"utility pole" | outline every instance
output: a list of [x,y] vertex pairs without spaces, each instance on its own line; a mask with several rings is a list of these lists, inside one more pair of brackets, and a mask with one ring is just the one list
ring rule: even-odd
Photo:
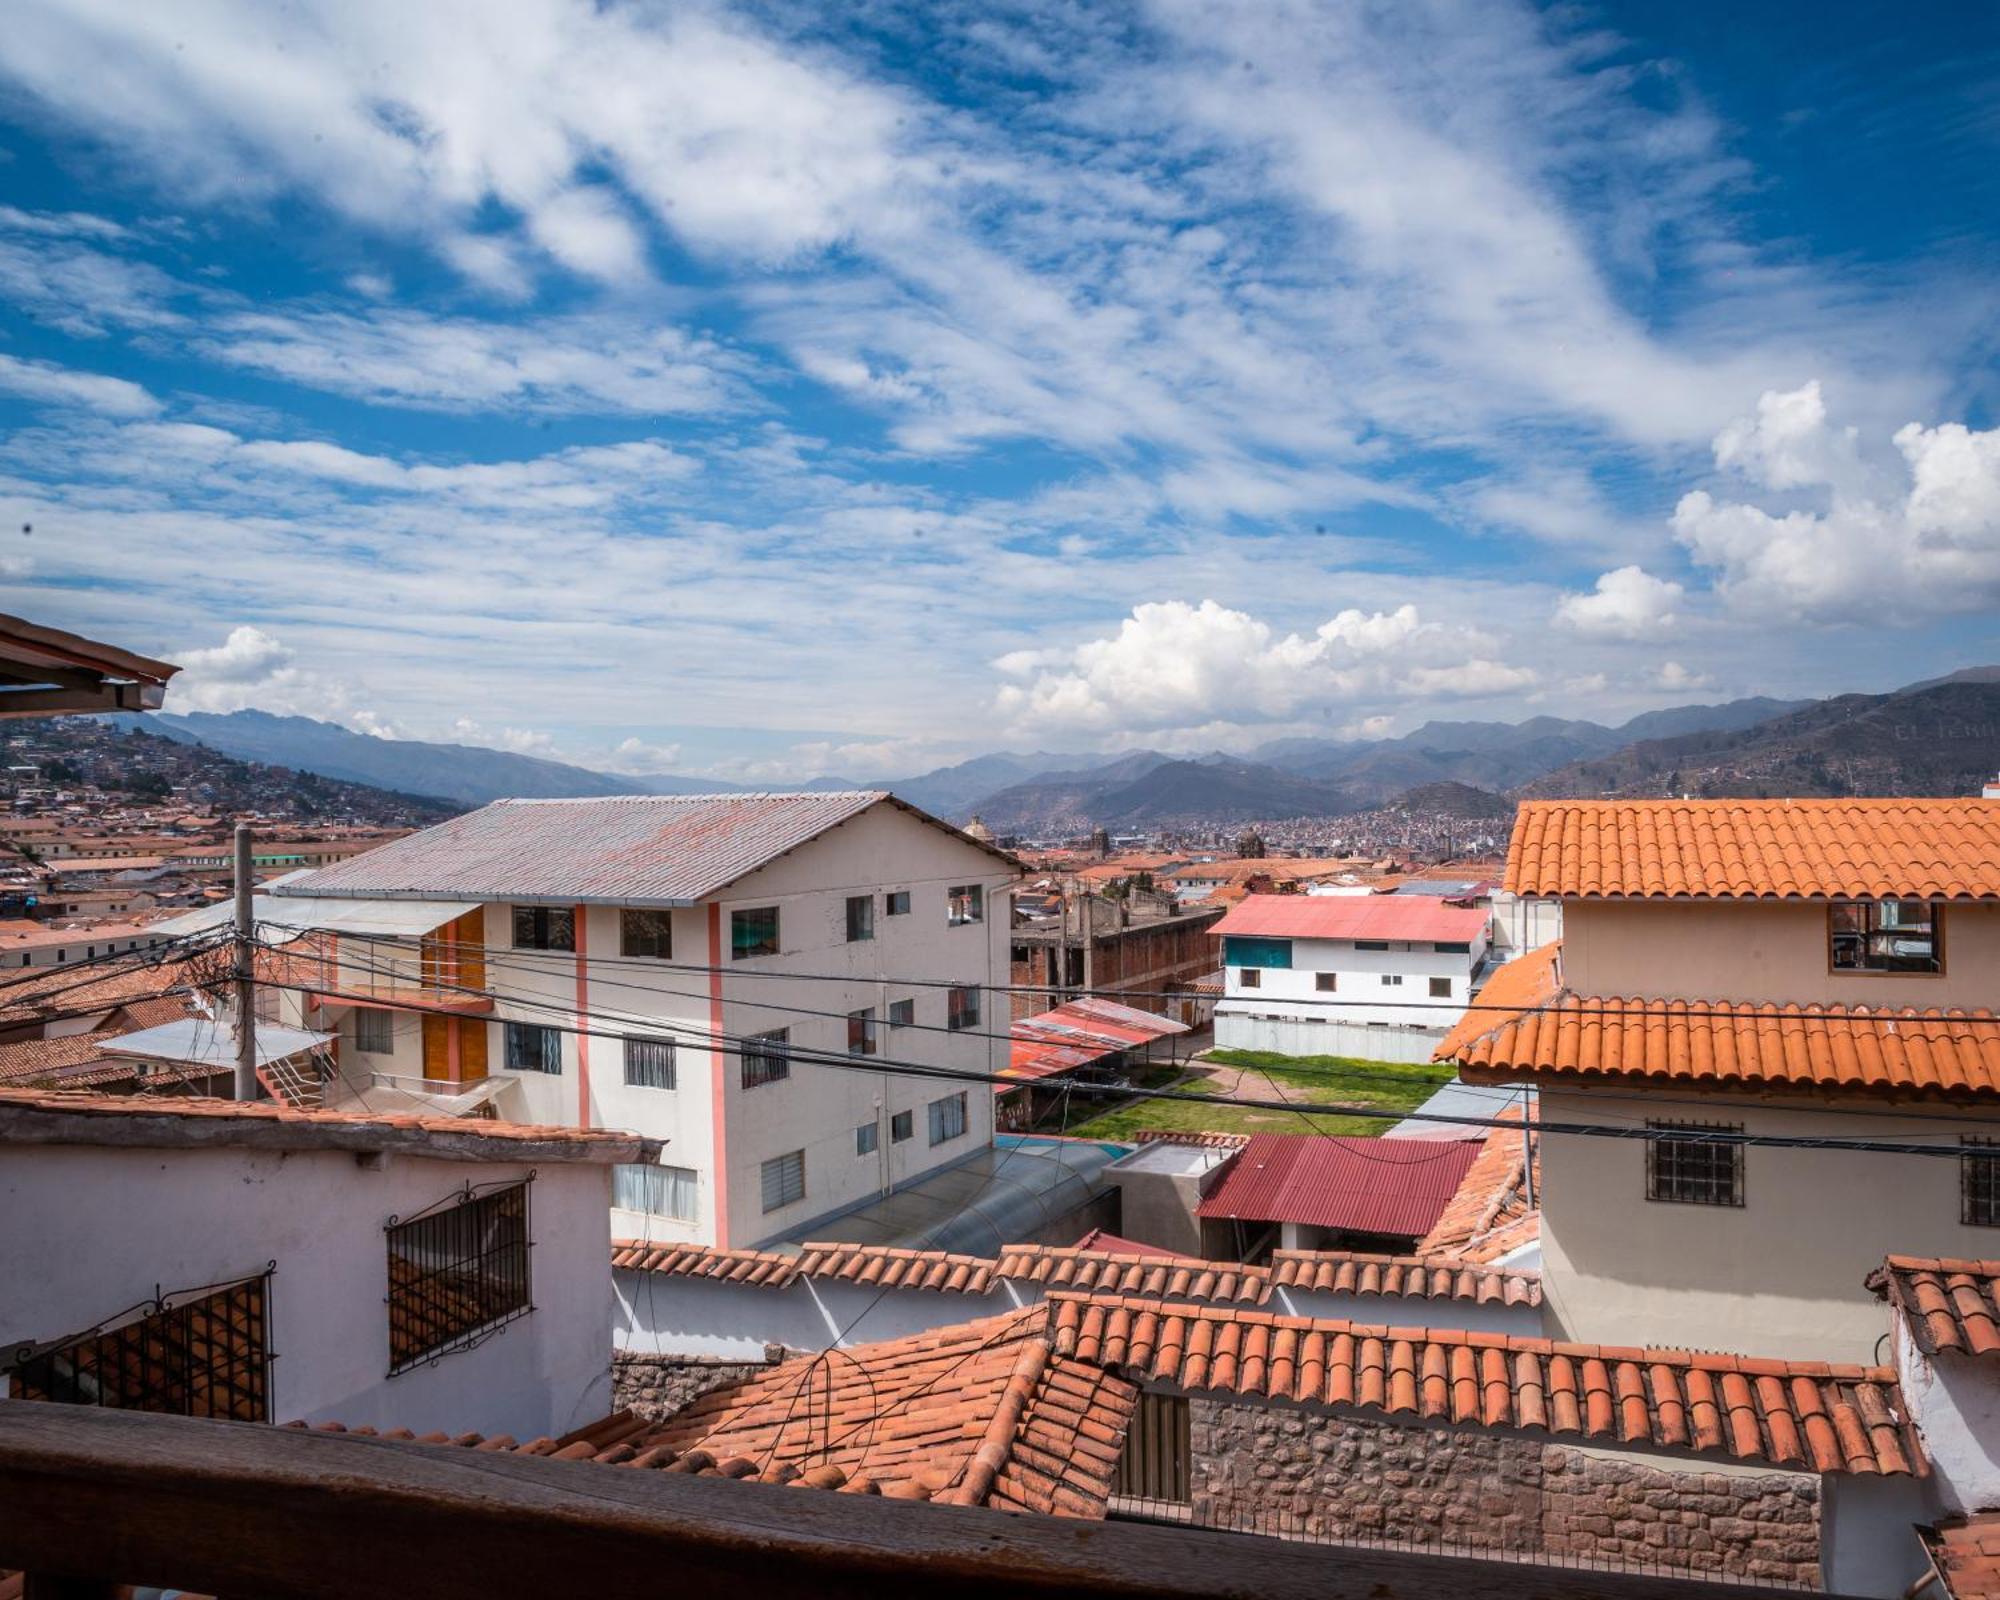
[[234,964],[237,1053],[234,1070],[234,1098],[242,1102],[257,1098],[254,975],[253,866],[251,826],[240,820],[234,829]]

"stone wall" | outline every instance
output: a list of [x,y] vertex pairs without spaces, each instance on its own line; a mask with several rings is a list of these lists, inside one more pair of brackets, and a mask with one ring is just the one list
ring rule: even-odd
[[612,1368],[614,1409],[628,1409],[649,1420],[664,1420],[708,1392],[736,1380],[759,1375],[788,1354],[780,1346],[770,1346],[763,1361],[742,1361],[711,1357],[614,1352]]
[[1691,1470],[1679,1473],[1525,1438],[1473,1431],[1409,1429],[1275,1408],[1196,1399],[1190,1402],[1192,1494],[1197,1522],[1299,1536],[1404,1542],[1454,1551],[1482,1549],[1631,1562],[1710,1575],[1817,1583],[1818,1480],[1782,1473],[1748,1476]]

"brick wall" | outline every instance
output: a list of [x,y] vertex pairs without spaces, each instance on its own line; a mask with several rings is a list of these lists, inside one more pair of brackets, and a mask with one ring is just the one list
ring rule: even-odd
[[1788,1474],[1748,1475],[1666,1471],[1522,1438],[1466,1431],[1407,1429],[1257,1406],[1194,1399],[1190,1411],[1193,1501],[1198,1522],[1307,1536],[1402,1541],[1450,1550],[1471,1548],[1622,1560],[1716,1576],[1753,1577],[1809,1584],[1817,1583],[1817,1480]]
[[622,1353],[613,1353],[613,1409],[630,1411],[649,1420],[664,1420],[716,1387],[760,1374],[789,1353],[780,1347],[770,1346],[765,1361],[742,1361],[708,1357]]

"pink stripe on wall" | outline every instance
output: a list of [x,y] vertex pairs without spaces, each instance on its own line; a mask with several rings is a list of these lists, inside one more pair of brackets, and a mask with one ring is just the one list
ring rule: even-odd
[[[575,1005],[579,1029],[590,1028],[587,973],[587,908],[581,904],[573,908],[575,956]],[[577,1127],[582,1128],[592,1127],[589,1074],[589,1053],[591,1041],[587,1033],[579,1032],[576,1037],[579,1093]]]
[[[719,1047],[712,1050],[712,1159],[716,1248],[729,1247],[728,1194],[725,1125],[726,1068],[727,1058]],[[708,926],[710,1033],[719,1045],[724,1027],[723,995],[721,971],[723,959],[721,906],[712,902],[707,906]]]

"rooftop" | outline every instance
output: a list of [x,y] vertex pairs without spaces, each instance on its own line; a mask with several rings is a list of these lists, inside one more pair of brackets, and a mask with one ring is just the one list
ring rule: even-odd
[[1015,870],[1014,859],[881,791],[503,800],[271,888],[277,896],[531,901],[671,906],[696,904],[788,852],[878,806],[893,807]]
[[1530,801],[1520,806],[1507,858],[1505,888],[1519,894],[1592,898],[1683,898],[1800,899],[1911,897],[1938,899],[2000,899],[2000,803],[1980,798],[1933,799]]
[[1868,1284],[1901,1315],[1917,1348],[1928,1357],[1942,1352],[1993,1359],[2000,1356],[2000,1261],[1990,1260],[1891,1256],[1868,1279]]
[[1484,910],[1454,906],[1429,897],[1363,896],[1250,895],[1234,906],[1210,932],[1226,936],[1344,940],[1359,939],[1469,943],[1483,936],[1489,917]]
[[1100,998],[1088,997],[1067,1002],[1050,1011],[1012,1022],[1010,1060],[1001,1077],[1026,1081],[1063,1073],[1160,1038],[1189,1033],[1189,1026],[1176,1020]]
[[165,684],[180,668],[123,649],[12,616],[0,615],[0,675],[7,683],[0,691],[0,716],[38,716],[55,712],[157,709],[163,702]]
[[[1530,1205],[1524,1133],[1518,1126],[1491,1128],[1480,1142],[1478,1154],[1428,1234],[1417,1245],[1419,1255],[1473,1264],[1492,1263],[1539,1239],[1541,1214]],[[1519,1106],[1496,1113],[1498,1120],[1519,1123],[1522,1113]]]
[[1351,1252],[1274,1250],[1270,1266],[1277,1285],[1291,1289],[1369,1296],[1465,1301],[1470,1303],[1539,1306],[1543,1297],[1539,1272],[1494,1269],[1432,1255],[1382,1256]]
[[1395,1141],[1349,1136],[1255,1134],[1197,1207],[1199,1217],[1303,1224],[1355,1232],[1422,1237],[1433,1228],[1482,1148],[1477,1142]]

